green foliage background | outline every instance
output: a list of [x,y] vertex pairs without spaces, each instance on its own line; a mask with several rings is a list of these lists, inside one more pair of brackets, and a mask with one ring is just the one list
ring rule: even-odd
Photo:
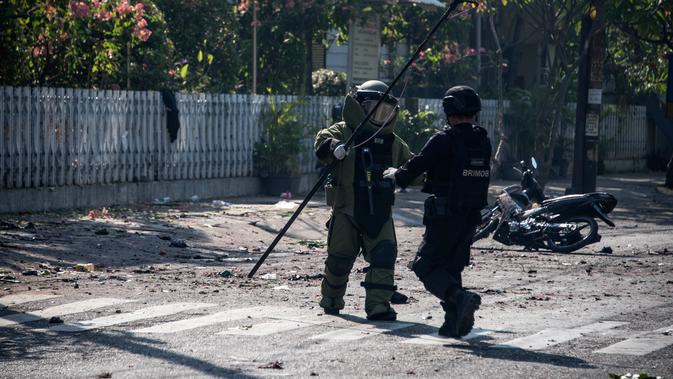
[[[251,89],[252,26],[254,2],[250,0],[51,0],[37,2],[28,0],[0,0],[0,84],[16,86],[65,86],[69,87],[150,89],[167,88],[190,91],[250,93]],[[338,43],[348,41],[348,24],[375,14],[381,18],[383,43],[393,51],[402,46],[407,50],[381,62],[381,72],[393,78],[436,21],[443,10],[416,6],[403,2],[377,2],[361,0],[270,0],[257,2],[258,64],[258,92],[268,88],[277,94],[307,95],[324,92],[325,75],[313,75],[317,68],[312,67],[312,43],[330,45],[327,31],[335,31]],[[576,75],[577,38],[582,15],[590,9],[590,0],[482,0],[478,10],[482,14],[484,51],[475,52],[474,27],[474,10],[466,7],[444,25],[412,67],[407,78],[406,96],[439,97],[450,84],[463,83],[475,85],[486,95],[494,97],[495,46],[489,33],[487,19],[492,15],[504,46],[505,64],[514,64],[522,42],[503,29],[509,12],[517,13],[514,22],[537,26],[534,34],[564,49],[564,64],[547,73],[549,85],[558,90],[563,77]],[[606,69],[618,92],[630,97],[640,91],[663,92],[666,78],[666,55],[673,51],[673,0],[613,0],[605,1],[608,50]],[[150,36],[145,41],[139,38],[136,31],[138,21],[134,14],[118,15],[115,7],[125,3],[133,7],[142,4]],[[102,19],[96,15],[103,7],[113,12],[110,19]],[[90,10],[85,16],[75,14],[77,7],[84,5]],[[512,79],[505,80],[506,96],[511,93]],[[482,73],[475,69],[478,55],[483,61]],[[503,76],[510,75],[506,67]]]

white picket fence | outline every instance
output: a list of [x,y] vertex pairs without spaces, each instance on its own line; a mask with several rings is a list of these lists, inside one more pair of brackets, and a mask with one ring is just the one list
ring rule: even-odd
[[[180,93],[176,95],[180,112],[180,127],[177,140],[170,143],[166,124],[166,114],[160,92],[104,91],[73,89],[0,87],[0,188],[29,188],[165,180],[244,177],[253,175],[253,149],[263,130],[260,117],[269,100],[267,96]],[[340,98],[312,97],[299,105],[297,111],[307,128],[306,147],[300,159],[302,173],[314,172],[316,164],[311,148],[314,131],[331,123],[331,106],[340,102]],[[274,100],[279,103],[298,100],[291,96],[274,96]]]
[[[646,107],[629,105],[620,109],[612,105],[604,105],[599,127],[601,155],[605,160],[645,160],[648,148],[648,133],[646,113]],[[498,139],[496,131],[497,117],[497,100],[482,100],[482,110],[479,116],[479,124],[486,129],[494,142]],[[441,99],[420,99],[418,109],[431,111],[443,116]],[[572,141],[574,137],[574,121],[563,126],[560,135],[568,141]],[[436,128],[443,128],[444,121],[441,116],[435,123]],[[568,109],[574,116],[575,104],[569,104]],[[572,144],[569,144],[567,153],[572,157]],[[505,112],[509,107],[509,101],[504,101]]]
[[[166,114],[160,92],[104,91],[77,89],[0,87],[0,189],[29,188],[153,181],[246,177],[254,176],[253,153],[254,143],[260,139],[263,129],[261,115],[270,100],[268,96],[221,94],[177,94],[180,114],[180,127],[177,140],[170,143],[166,126]],[[606,153],[613,159],[642,159],[646,153],[647,131],[644,107],[629,107],[628,111],[611,114],[602,121],[601,132],[607,144]],[[316,163],[311,147],[315,131],[331,123],[331,108],[343,100],[337,97],[309,97],[298,106],[297,111],[307,129],[300,161],[302,173],[316,172]],[[496,120],[496,101],[485,99],[480,122],[494,137]],[[436,99],[420,99],[418,108],[442,114],[441,101]],[[292,96],[273,96],[277,103],[299,100]]]

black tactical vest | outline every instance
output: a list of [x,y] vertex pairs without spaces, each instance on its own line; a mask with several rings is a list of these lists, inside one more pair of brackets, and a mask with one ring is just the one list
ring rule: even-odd
[[[392,147],[396,136],[392,134],[378,135],[360,147],[355,149],[354,194],[354,216],[356,221],[369,237],[374,238],[378,235],[384,224],[391,218],[391,210],[394,203],[394,181],[383,178],[383,171],[392,165]],[[368,136],[356,137],[355,146],[366,140]]]
[[443,183],[433,183],[439,190],[435,192],[447,196],[448,207],[452,209],[480,209],[487,205],[487,198],[490,176],[491,145],[486,130],[478,126],[474,125],[470,127],[452,128],[446,131],[449,136],[451,152],[453,152],[448,169],[448,181]]

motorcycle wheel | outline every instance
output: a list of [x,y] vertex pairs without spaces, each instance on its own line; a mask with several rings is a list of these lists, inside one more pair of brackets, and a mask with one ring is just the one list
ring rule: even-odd
[[572,224],[576,227],[571,230],[561,230],[547,233],[546,247],[555,252],[568,253],[579,249],[587,245],[597,241],[598,233],[598,225],[594,218],[583,216],[577,216],[560,223],[566,225]]
[[478,240],[486,237],[495,230],[499,222],[499,212],[495,212],[488,218],[482,221],[481,225],[477,225],[475,233],[474,232],[472,241],[473,243]]

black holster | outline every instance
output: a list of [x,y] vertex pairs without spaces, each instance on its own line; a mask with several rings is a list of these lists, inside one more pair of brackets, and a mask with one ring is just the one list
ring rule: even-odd
[[424,205],[424,213],[423,224],[427,225],[430,223],[444,222],[448,222],[450,217],[452,213],[450,209],[449,204],[448,198],[443,196],[439,197],[432,195],[425,200]]

